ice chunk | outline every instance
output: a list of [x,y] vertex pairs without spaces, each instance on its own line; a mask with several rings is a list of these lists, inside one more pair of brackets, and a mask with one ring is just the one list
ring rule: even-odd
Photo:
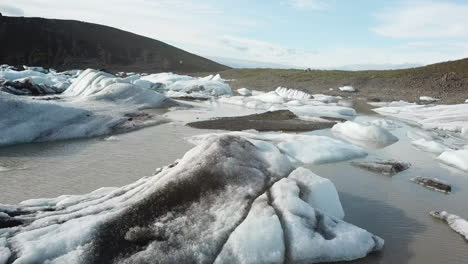
[[441,100],[439,99],[428,96],[422,96],[419,98],[421,101],[434,102]]
[[437,129],[455,132],[468,133],[468,104],[460,104],[456,105],[415,105],[393,106],[372,109],[382,115],[386,115],[414,122],[418,124],[425,129]]
[[11,255],[11,252],[9,248],[7,247],[7,243],[5,238],[4,237],[0,237],[0,264],[6,264]]
[[287,249],[288,254],[286,263],[313,263],[351,260],[364,257],[370,252],[381,249],[384,243],[382,239],[371,234],[364,230],[346,223],[341,220],[327,215],[321,211],[312,207],[312,206],[302,199],[303,187],[292,179],[287,178],[281,180],[273,185],[271,189],[271,195],[273,199],[273,205],[281,216],[283,224],[283,229],[288,240]]
[[354,142],[359,141],[364,142],[368,141],[376,144],[380,146],[386,146],[395,143],[399,139],[385,129],[372,125],[362,125],[358,123],[350,121],[345,122],[336,124],[332,129],[333,132],[342,137],[346,139],[352,140]]
[[291,89],[283,87],[278,87],[275,91],[278,95],[284,98],[291,99],[301,100],[306,99],[310,99],[314,97],[308,93],[301,91],[293,89]]
[[241,95],[246,96],[250,96],[252,95],[252,91],[246,88],[241,88],[236,91]]
[[468,221],[456,215],[447,213],[446,211],[436,212],[438,211],[433,211],[429,213],[431,214],[431,216],[445,221],[454,231],[458,233],[468,242]]
[[338,90],[345,92],[355,92],[356,90],[354,87],[350,86],[343,86],[338,88],[340,89]]
[[462,150],[450,151],[445,151],[437,158],[443,162],[448,164],[466,171],[468,171],[468,149],[460,149]]
[[415,140],[411,142],[413,146],[414,146],[424,151],[433,153],[440,154],[451,149],[442,144],[432,140],[427,140],[423,138],[417,140],[416,140]]
[[370,124],[375,126],[384,128],[385,129],[395,129],[401,127],[401,126],[394,121],[393,120],[383,119],[378,119],[371,121]]

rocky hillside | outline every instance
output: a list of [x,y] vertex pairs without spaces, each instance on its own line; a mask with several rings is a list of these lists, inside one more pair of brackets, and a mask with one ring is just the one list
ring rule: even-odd
[[13,17],[0,16],[0,38],[1,42],[0,57],[0,64],[41,66],[55,68],[60,70],[91,67],[105,69],[111,71],[127,71],[150,72],[172,71],[184,73],[206,71],[219,71],[228,69],[228,67],[190,53],[156,40],[106,26],[70,20],[64,20],[37,18]]

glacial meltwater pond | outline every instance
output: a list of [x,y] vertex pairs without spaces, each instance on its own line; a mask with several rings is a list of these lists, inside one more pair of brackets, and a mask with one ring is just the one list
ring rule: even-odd
[[[319,175],[330,179],[337,186],[346,215],[344,220],[363,228],[385,239],[385,247],[383,251],[352,263],[465,263],[468,259],[468,243],[444,223],[429,216],[431,210],[445,210],[468,219],[468,173],[442,164],[435,159],[436,155],[422,151],[412,146],[406,132],[418,129],[396,120],[399,127],[390,131],[400,139],[395,144],[379,149],[369,146],[362,146],[369,152],[369,156],[361,160],[392,159],[411,163],[411,168],[393,176],[377,174],[351,166],[349,161],[317,165],[302,165]],[[250,114],[258,111],[233,106],[222,106],[215,104],[206,108],[176,109],[164,114],[175,121],[129,133],[117,135],[109,139],[105,137],[19,145],[0,148],[0,204],[15,204],[23,200],[42,197],[54,197],[64,194],[76,194],[87,193],[103,186],[120,186],[131,183],[144,176],[153,174],[157,168],[173,162],[193,147],[183,138],[216,131],[195,129],[185,126],[185,122],[217,116],[228,116]],[[444,194],[430,190],[412,182],[412,178],[418,176],[437,178],[452,183],[452,194]],[[307,134],[334,136],[330,129],[304,133]],[[362,114],[355,119],[361,123],[377,118]],[[447,140],[463,140],[451,139],[449,134]]]

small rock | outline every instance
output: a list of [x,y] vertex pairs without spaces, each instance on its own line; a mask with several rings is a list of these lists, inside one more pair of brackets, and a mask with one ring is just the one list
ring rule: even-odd
[[429,189],[445,193],[450,193],[451,191],[451,185],[440,180],[435,178],[434,179],[421,177],[416,177],[412,179],[412,181],[421,185]]

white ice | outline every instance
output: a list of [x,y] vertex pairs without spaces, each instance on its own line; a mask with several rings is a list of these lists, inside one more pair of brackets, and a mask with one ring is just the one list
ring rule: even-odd
[[427,140],[423,138],[417,140],[415,140],[411,142],[412,145],[424,151],[433,153],[438,154],[440,154],[446,151],[450,150],[450,148],[441,143],[437,142],[433,140]]
[[350,121],[345,121],[347,122],[335,124],[332,128],[332,132],[341,137],[348,140],[352,141],[353,143],[364,142],[369,142],[374,143],[379,146],[386,146],[398,141],[398,138],[385,129],[374,125],[365,125]]
[[341,86],[343,87],[339,87],[339,90],[343,92],[355,92],[356,90],[354,87],[350,86]]
[[431,211],[431,215],[437,218],[444,220],[454,231],[458,233],[467,241],[468,241],[468,221],[464,219],[459,216],[452,214],[449,213],[445,211],[437,212],[433,211],[432,213]]
[[468,133],[468,104],[457,104],[455,105],[414,105],[392,106],[372,109],[380,114],[394,117],[413,122],[420,125],[423,129],[437,129],[455,132]]
[[462,149],[460,150],[449,150],[442,153],[438,158],[440,160],[445,163],[463,170],[468,171],[468,149]]
[[428,96],[422,96],[419,98],[421,101],[434,102],[441,100],[439,99]]
[[241,95],[246,96],[250,96],[252,95],[252,91],[246,88],[239,88],[241,89],[237,89],[237,92]]

